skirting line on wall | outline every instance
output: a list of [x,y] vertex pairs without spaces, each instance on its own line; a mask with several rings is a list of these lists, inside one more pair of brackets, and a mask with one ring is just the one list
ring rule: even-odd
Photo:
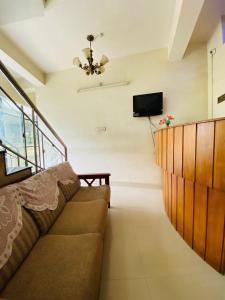
[[78,89],[77,92],[79,93],[86,92],[99,89],[107,88],[111,88],[120,86],[124,86],[130,84],[130,81],[123,81],[125,82],[120,82],[105,84],[101,82],[97,85],[89,87],[83,88]]

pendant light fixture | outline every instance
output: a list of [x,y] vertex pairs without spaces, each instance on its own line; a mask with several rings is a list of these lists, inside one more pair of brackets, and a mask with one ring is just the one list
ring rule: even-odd
[[[84,70],[86,74],[87,75],[91,75],[95,74],[99,75],[105,72],[105,63],[106,65],[109,61],[109,60],[106,55],[102,55],[102,57],[99,63],[95,63],[93,58],[93,54],[92,43],[95,39],[95,37],[91,34],[87,36],[87,40],[89,41],[90,45],[90,47],[82,50],[83,53],[88,62],[89,63],[82,64],[78,56],[73,59],[73,64],[78,67]],[[103,36],[103,34],[99,35],[102,36]]]

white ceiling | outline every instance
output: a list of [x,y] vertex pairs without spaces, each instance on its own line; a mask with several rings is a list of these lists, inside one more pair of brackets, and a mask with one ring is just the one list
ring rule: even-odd
[[18,22],[18,21],[34,17],[41,16],[44,14],[44,1],[42,0],[21,0],[17,1],[13,0],[0,0],[0,25],[1,25],[13,22]]
[[0,30],[14,42],[45,72],[52,72],[73,67],[72,62],[73,57],[78,56],[82,57],[81,49],[87,47],[86,35],[90,33],[97,34],[104,31],[105,36],[96,40],[93,46],[94,50],[94,55],[98,57],[104,53],[110,58],[115,58],[148,51],[153,49],[157,49],[167,47],[171,30],[172,23],[176,0],[49,0],[49,3],[45,9],[43,16],[6,24],[0,26]]
[[203,43],[208,41],[215,28],[218,24],[218,15],[222,15],[225,14],[225,0],[205,0],[205,2],[200,15],[199,16],[198,21],[195,27],[195,29],[193,33],[191,41],[192,43],[201,42]]

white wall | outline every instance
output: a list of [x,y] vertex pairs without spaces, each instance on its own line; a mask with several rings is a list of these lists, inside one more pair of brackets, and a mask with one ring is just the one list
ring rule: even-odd
[[[222,35],[222,29],[221,18],[218,14],[218,24],[211,38],[208,42],[207,49],[208,47],[208,86],[209,100],[208,105],[209,117],[225,117],[225,102],[218,104],[217,101],[218,97],[225,94],[225,44],[223,44]],[[217,49],[214,58],[214,62],[213,73],[212,70],[212,62],[210,52],[213,49]],[[212,96],[212,73],[213,75],[213,98]],[[212,109],[214,114],[212,116]],[[213,99],[213,104],[212,103],[212,97]]]
[[[69,149],[69,158],[77,172],[101,172],[108,171],[112,173],[112,181],[151,184],[157,185],[161,183],[160,169],[154,164],[154,149],[149,124],[147,118],[132,118],[132,96],[138,94],[163,91],[165,96],[164,105],[165,114],[174,114],[177,122],[185,122],[207,118],[207,59],[205,46],[202,45],[188,50],[184,61],[172,63],[167,61],[167,50],[164,49],[113,60],[106,67],[106,73],[102,76],[87,77],[81,70],[76,68],[47,75],[47,87],[37,89],[37,105],[65,141]],[[132,82],[128,86],[105,89],[77,94],[77,88],[93,85],[101,81],[105,83],[115,82],[127,80]],[[97,132],[96,128],[102,126],[108,127],[106,132]],[[158,124],[159,117],[154,117],[153,121]]]

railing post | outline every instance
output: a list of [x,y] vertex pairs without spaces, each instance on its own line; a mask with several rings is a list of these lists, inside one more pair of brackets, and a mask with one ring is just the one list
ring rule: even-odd
[[43,162],[43,167],[45,170],[45,153],[44,144],[44,140],[43,133],[41,137],[42,137],[42,148]]
[[[24,144],[25,150],[25,154],[26,160],[27,158],[27,150],[26,135],[26,130],[25,117],[23,109],[23,108],[22,106],[22,112],[21,110],[22,114],[23,117],[22,118],[23,134]],[[25,165],[28,166],[27,160],[25,161]]]
[[32,109],[32,120],[33,130],[34,144],[34,148],[35,164],[35,169],[36,173],[38,172],[38,168],[37,155],[36,140],[36,133],[35,120],[35,116],[34,109]]
[[38,116],[36,120],[37,127],[37,131],[38,143],[39,157],[39,162],[40,166],[42,166],[41,155],[40,140],[40,133],[38,125]]
[[69,160],[68,159],[68,154],[67,147],[63,148],[65,149],[65,161]]

